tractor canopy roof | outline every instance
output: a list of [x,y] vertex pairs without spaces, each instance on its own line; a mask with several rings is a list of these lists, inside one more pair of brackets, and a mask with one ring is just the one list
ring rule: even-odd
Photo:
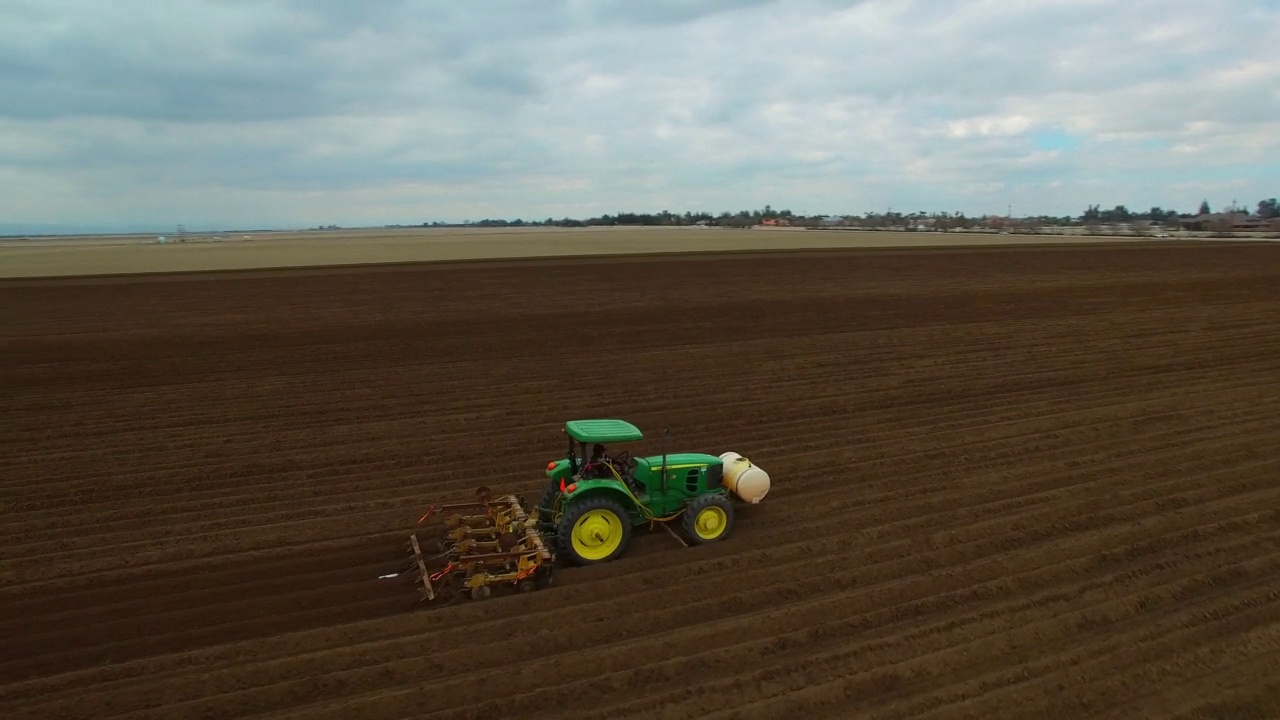
[[585,419],[568,421],[565,425],[565,431],[572,439],[585,443],[611,443],[637,441],[643,439],[643,434],[636,426],[623,420],[615,419]]

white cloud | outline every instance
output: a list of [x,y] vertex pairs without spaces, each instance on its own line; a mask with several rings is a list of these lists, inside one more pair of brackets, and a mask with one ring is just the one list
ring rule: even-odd
[[[314,0],[265,5],[244,0],[114,3],[109,10],[97,0],[6,2],[0,18],[0,173],[13,181],[0,201],[0,218],[8,222],[142,222],[234,225],[413,222],[484,217],[561,217],[627,210],[736,210],[770,204],[803,212],[860,212],[886,206],[1001,213],[1009,203],[1026,212],[1077,213],[1089,204],[1165,205],[1189,210],[1212,191],[1270,198],[1280,181],[1280,11],[1269,0],[1033,2],[1001,0],[606,2],[509,0],[478,6],[443,2]],[[1046,133],[1070,133],[1073,148],[1046,146]]]
[[953,138],[964,138],[974,136],[984,136],[1010,137],[1023,134],[1033,127],[1034,121],[1029,117],[1022,115],[1012,115],[976,117],[948,122],[948,135]]

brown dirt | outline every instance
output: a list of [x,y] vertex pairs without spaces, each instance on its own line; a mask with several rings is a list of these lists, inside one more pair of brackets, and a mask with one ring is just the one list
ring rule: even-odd
[[[749,256],[482,263],[417,267],[0,283],[0,351],[6,402],[0,410],[0,717],[25,718],[702,718],[1277,717],[1280,700],[1280,246],[1246,245],[798,253]],[[562,451],[559,424],[568,417],[625,416],[654,433],[669,425],[681,449],[742,452],[771,473],[776,488],[762,505],[741,510],[732,537],[721,545],[684,549],[663,531],[642,532],[625,558],[603,567],[563,571],[546,591],[439,608],[420,607],[410,586],[376,577],[400,567],[404,538],[427,503],[466,498],[479,483],[536,496],[542,465]]]

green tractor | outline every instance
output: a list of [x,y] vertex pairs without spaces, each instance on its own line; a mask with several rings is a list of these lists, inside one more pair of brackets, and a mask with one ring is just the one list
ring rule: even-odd
[[635,425],[619,419],[589,419],[568,421],[563,429],[569,440],[566,457],[550,462],[546,469],[548,485],[534,513],[537,531],[569,562],[578,566],[607,562],[624,553],[635,527],[655,523],[673,523],[678,521],[688,542],[696,545],[724,540],[734,524],[734,499],[754,505],[762,500],[770,486],[768,474],[737,453],[727,452],[719,456],[693,452],[667,453],[665,431],[662,454],[636,458],[626,451],[610,456],[598,453],[604,446],[639,441],[645,437]]
[[668,454],[664,432],[662,454],[638,458],[625,451],[609,457],[602,446],[643,440],[643,434],[631,423],[613,419],[568,421],[563,429],[569,439],[567,456],[547,464],[548,486],[537,507],[530,510],[522,497],[511,493],[495,496],[487,486],[476,489],[476,500],[430,506],[416,523],[422,527],[408,538],[412,555],[401,571],[382,577],[408,577],[418,584],[421,598],[436,602],[465,595],[477,600],[489,597],[494,589],[509,586],[523,593],[549,585],[556,560],[560,557],[577,566],[612,561],[624,552],[636,526],[658,523],[680,538],[670,527],[678,522],[689,545],[723,541],[733,526],[735,502],[757,504],[769,493],[769,475],[736,452],[726,452],[718,456],[691,452]]

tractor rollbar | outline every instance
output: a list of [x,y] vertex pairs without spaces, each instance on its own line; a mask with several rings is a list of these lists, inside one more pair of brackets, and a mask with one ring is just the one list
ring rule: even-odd
[[[568,445],[567,458],[569,462],[571,476],[577,476],[580,469],[578,463],[578,457],[575,451],[574,441],[572,437],[568,437]],[[585,455],[585,449],[582,450],[584,457]]]

